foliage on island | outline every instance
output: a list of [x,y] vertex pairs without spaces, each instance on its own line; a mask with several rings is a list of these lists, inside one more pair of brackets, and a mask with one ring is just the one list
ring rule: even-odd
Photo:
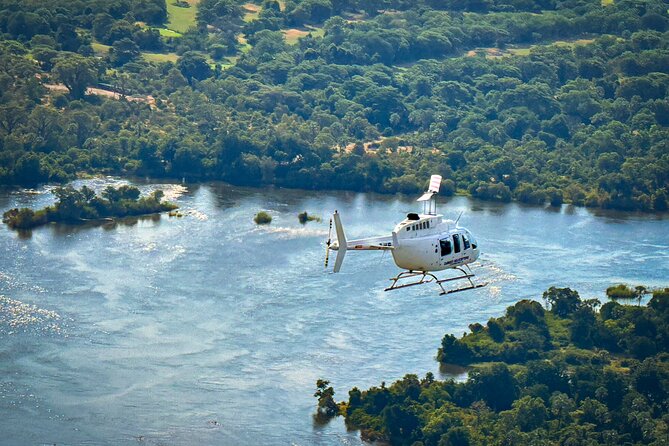
[[177,208],[175,204],[163,201],[164,192],[159,189],[147,196],[141,198],[139,189],[133,186],[124,185],[117,188],[109,186],[103,190],[100,196],[87,186],[77,189],[71,186],[56,188],[52,193],[58,198],[54,205],[35,211],[29,208],[16,208],[6,211],[3,215],[3,222],[13,229],[29,229],[52,222],[78,222],[110,218],[145,215],[173,210]]
[[271,223],[272,219],[271,215],[267,212],[263,211],[259,211],[254,217],[254,222],[259,225],[267,224]]
[[334,399],[334,395],[335,393],[333,387],[329,386],[329,381],[320,379],[316,382],[316,391],[314,395],[318,400],[316,413],[313,417],[317,423],[325,423],[333,417],[340,414],[340,408]]
[[[227,181],[236,184],[414,193],[423,189],[430,173],[443,174],[445,194],[466,193],[484,199],[558,205],[564,202],[595,207],[665,211],[669,203],[669,13],[663,0],[617,0],[603,7],[601,0],[363,0],[319,0],[263,1],[252,15],[241,0],[203,0],[187,9],[165,4],[165,0],[56,1],[0,0],[0,184],[32,185],[46,181],[64,182],[83,172]],[[173,9],[198,10],[184,33],[168,29]],[[305,36],[290,45],[285,37],[296,31]],[[87,93],[87,86],[106,89],[107,96]]]
[[344,409],[347,425],[361,429],[364,439],[388,441],[392,444],[436,446],[495,445],[665,445],[669,428],[669,289],[656,290],[646,306],[632,306],[609,301],[595,313],[596,301],[582,301],[576,291],[552,288],[543,294],[551,309],[546,311],[538,302],[523,300],[508,308],[504,316],[491,319],[486,326],[473,324],[470,333],[459,339],[446,335],[439,353],[440,360],[466,364],[476,362],[465,382],[439,381],[430,372],[422,379],[410,374],[389,386],[373,387],[367,390],[352,389]]
[[609,298],[618,300],[621,299],[626,300],[636,299],[640,299],[646,294],[650,292],[646,287],[642,286],[637,286],[633,288],[625,284],[619,284],[610,287],[606,289],[606,293]]
[[306,212],[308,211],[305,211],[298,214],[298,220],[301,224],[305,224],[308,222],[313,221],[320,222],[321,218],[315,215],[311,215]]

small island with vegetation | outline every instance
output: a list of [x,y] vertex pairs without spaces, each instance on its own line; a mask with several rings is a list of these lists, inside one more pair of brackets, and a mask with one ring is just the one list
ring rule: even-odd
[[325,380],[318,380],[316,396],[319,400],[317,416],[321,418],[343,415],[349,427],[361,429],[363,439],[401,445],[426,446],[511,445],[655,445],[666,444],[669,431],[667,408],[669,400],[669,288],[654,291],[647,305],[623,305],[613,300],[600,306],[598,299],[583,300],[575,290],[552,287],[543,294],[546,308],[536,301],[522,300],[507,308],[504,316],[490,319],[486,325],[476,323],[469,325],[471,332],[459,338],[449,334],[444,336],[437,357],[440,362],[470,366],[467,382],[439,381],[430,372],[422,379],[411,373],[388,387],[384,384],[362,391],[357,388],[350,389],[348,402],[334,403],[334,391]]
[[71,186],[56,188],[53,192],[57,199],[55,204],[36,211],[29,208],[16,208],[6,211],[3,215],[3,222],[13,229],[31,229],[52,222],[78,223],[86,221],[145,215],[175,210],[177,206],[173,203],[162,201],[164,194],[162,190],[156,190],[148,196],[140,197],[140,190],[133,186],[124,185],[117,188],[109,186],[103,190],[99,197],[94,190],[86,186],[77,189]]
[[271,215],[265,211],[261,211],[256,214],[254,218],[254,222],[259,225],[262,225],[271,223],[272,219]]
[[298,221],[303,225],[311,221],[321,222],[322,220],[319,216],[308,214],[307,211],[304,211],[298,214]]

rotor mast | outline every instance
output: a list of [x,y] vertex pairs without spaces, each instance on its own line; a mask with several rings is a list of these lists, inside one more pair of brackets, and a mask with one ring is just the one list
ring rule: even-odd
[[439,192],[442,178],[440,175],[431,175],[430,181],[428,189],[422,196],[416,200],[423,203],[423,214],[428,215],[437,215],[436,195]]

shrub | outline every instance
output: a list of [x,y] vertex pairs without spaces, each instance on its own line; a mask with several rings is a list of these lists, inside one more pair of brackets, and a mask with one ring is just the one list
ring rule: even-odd
[[634,299],[636,296],[635,290],[628,286],[624,284],[619,284],[614,286],[608,287],[606,291],[607,296],[612,299]]
[[268,224],[272,221],[272,217],[268,213],[264,211],[260,211],[255,215],[254,220],[255,223],[260,225],[263,224]]
[[301,224],[305,224],[310,221],[315,221],[320,222],[321,218],[317,216],[307,214],[307,210],[303,212],[298,214],[298,219]]

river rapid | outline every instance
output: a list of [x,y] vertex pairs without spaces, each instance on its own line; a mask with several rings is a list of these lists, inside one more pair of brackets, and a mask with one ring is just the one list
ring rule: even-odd
[[[0,445],[53,444],[270,445],[359,445],[359,432],[346,430],[341,417],[323,426],[313,423],[315,380],[330,379],[338,400],[347,399],[348,389],[390,383],[407,373],[464,379],[456,370],[440,370],[434,356],[444,333],[462,334],[469,325],[502,314],[507,306],[522,298],[540,299],[542,292],[552,285],[573,287],[585,298],[604,298],[605,287],[622,282],[652,286],[669,286],[669,217],[652,215],[598,212],[567,206],[558,209],[482,202],[462,197],[440,199],[439,211],[451,219],[463,212],[460,222],[476,236],[483,255],[475,270],[488,287],[443,297],[433,284],[384,293],[383,289],[397,270],[390,255],[377,252],[349,252],[339,275],[323,269],[329,214],[339,209],[348,238],[388,234],[407,212],[420,210],[415,198],[353,193],[240,188],[218,183],[186,185],[142,183],[143,192],[161,187],[180,207],[184,217],[157,216],[101,225],[48,225],[26,234],[0,228]],[[35,191],[0,189],[0,212],[19,206],[38,208],[53,202],[48,186]],[[270,225],[258,226],[251,220],[258,210],[268,210],[274,219]],[[99,189],[123,180],[107,178],[75,182]],[[321,222],[298,223],[297,214],[304,210],[323,217]]]

